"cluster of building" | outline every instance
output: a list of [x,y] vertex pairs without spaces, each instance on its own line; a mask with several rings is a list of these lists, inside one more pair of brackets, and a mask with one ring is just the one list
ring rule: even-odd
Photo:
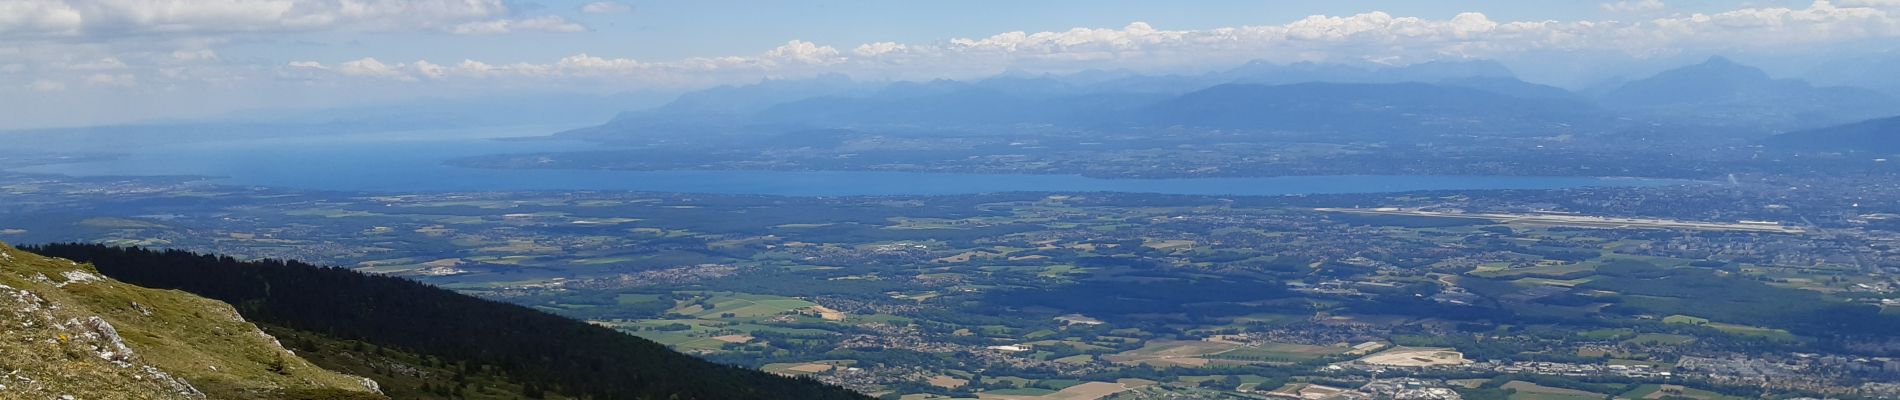
[[1885,382],[1900,380],[1900,359],[1881,357],[1858,357],[1801,353],[1784,355],[1732,355],[1716,357],[1683,356],[1676,366],[1685,374],[1693,374],[1715,383],[1746,386],[1814,391],[1826,393],[1844,391],[1843,382],[1866,380]]

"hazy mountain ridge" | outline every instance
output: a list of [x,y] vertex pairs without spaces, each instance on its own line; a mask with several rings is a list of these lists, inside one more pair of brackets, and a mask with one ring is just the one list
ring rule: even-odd
[[308,110],[254,110],[207,118],[93,126],[27,129],[0,131],[0,135],[18,146],[45,151],[76,149],[103,150],[221,141],[414,131],[494,129],[500,127],[575,126],[584,123],[593,123],[623,113],[629,108],[647,108],[666,104],[658,94],[636,92],[610,95],[528,94],[469,99],[426,99],[390,104]]
[[[1194,75],[1141,75],[1127,72],[1087,71],[1070,75],[1010,73],[982,80],[867,83],[836,76],[787,81],[767,81],[756,85],[722,87],[684,95],[675,102],[651,110],[627,112],[602,125],[562,133],[568,136],[609,140],[622,135],[634,135],[647,139],[681,133],[713,133],[746,136],[792,130],[838,128],[913,127],[984,129],[1025,125],[1044,125],[1077,128],[1110,128],[1179,119],[1149,114],[1169,109],[1161,105],[1193,100],[1185,97],[1219,86],[1237,84],[1269,85],[1318,84],[1312,87],[1356,88],[1329,85],[1407,85],[1391,87],[1430,91],[1426,96],[1446,94],[1440,87],[1460,88],[1456,96],[1523,97],[1533,101],[1562,100],[1570,107],[1589,109],[1590,105],[1564,89],[1518,81],[1506,67],[1492,61],[1428,62],[1400,67],[1368,68],[1309,63],[1284,65],[1256,62],[1226,70]],[[1465,99],[1449,101],[1511,103],[1521,102]],[[1308,91],[1303,94],[1323,97],[1323,93]]]
[[896,84],[874,95],[863,97],[822,97],[799,100],[773,106],[753,116],[759,123],[814,127],[881,125],[955,126],[1033,124],[1086,124],[1158,99],[1158,95],[1104,92],[1096,93],[1081,91],[1057,82],[1035,79],[1036,88],[942,81],[923,84]]
[[1841,86],[1816,86],[1806,81],[1795,79],[1775,79],[1760,69],[1736,63],[1724,57],[1713,57],[1702,63],[1668,70],[1647,78],[1627,82],[1605,93],[1596,100],[1607,108],[1654,118],[1675,118],[1722,126],[1742,126],[1780,130],[1831,125],[1892,114],[1900,111],[1900,101],[1874,90]]
[[1213,78],[1230,83],[1283,84],[1315,82],[1348,83],[1377,83],[1428,82],[1475,77],[1516,79],[1514,73],[1508,68],[1497,62],[1488,60],[1469,60],[1465,61],[1437,61],[1391,67],[1368,68],[1345,65],[1304,62],[1284,65],[1258,61],[1251,62],[1227,71],[1211,74]]
[[[1276,86],[1234,84],[1218,86],[1167,100],[1142,110],[1143,123],[1225,128],[1333,132],[1377,136],[1430,127],[1466,127],[1482,131],[1482,126],[1503,123],[1516,128],[1535,127],[1564,130],[1569,122],[1589,120],[1593,108],[1575,103],[1519,98],[1482,90],[1417,83],[1367,84],[1302,83]],[[1551,133],[1540,129],[1521,131],[1528,136]],[[1514,132],[1492,132],[1508,135]]]
[[[1561,88],[1522,81],[1502,64],[1485,60],[1425,63],[1384,68],[1310,63],[1280,64],[1253,62],[1225,70],[1193,75],[1144,75],[1126,72],[1090,71],[1070,75],[1010,73],[982,80],[868,83],[835,76],[714,89],[684,96],[674,103],[648,111],[626,113],[604,125],[567,132],[568,136],[608,140],[618,136],[686,132],[713,132],[742,136],[806,129],[900,127],[991,129],[1029,124],[1081,129],[1115,128],[1156,124],[1237,128],[1338,131],[1356,129],[1433,129],[1451,126],[1470,128],[1481,135],[1536,136],[1551,128],[1574,134],[1629,134],[1624,128],[1642,123],[1718,127],[1747,136],[1854,121],[1900,112],[1900,101],[1872,89],[1838,86],[1817,86],[1801,80],[1773,78],[1761,70],[1716,56],[1707,61],[1620,83],[1589,96]],[[1187,104],[1224,109],[1223,113],[1298,110],[1296,115],[1258,115],[1249,123]],[[1213,102],[1206,97],[1216,94],[1234,96],[1237,85],[1281,88]],[[1319,124],[1320,115],[1349,119]],[[1217,121],[1196,121],[1202,118],[1228,118]],[[1251,107],[1230,102],[1256,102]]]
[[1829,127],[1785,133],[1767,138],[1762,143],[1769,147],[1792,150],[1887,153],[1900,154],[1900,117],[1888,117]]
[[1893,51],[1887,51],[1879,53],[1830,61],[1814,68],[1805,75],[1817,85],[1832,86],[1847,86],[1867,88],[1881,91],[1890,96],[1900,97],[1900,72],[1900,54]]

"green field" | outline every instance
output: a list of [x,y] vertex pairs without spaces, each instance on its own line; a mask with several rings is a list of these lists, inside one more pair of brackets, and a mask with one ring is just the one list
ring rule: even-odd
[[[688,302],[669,311],[678,314],[707,319],[726,318],[752,318],[776,316],[796,310],[818,306],[808,301],[788,297],[739,293],[707,293],[697,302]],[[706,307],[698,303],[708,303],[713,307]]]
[[1512,400],[1600,400],[1609,396],[1602,394],[1579,390],[1544,386],[1529,382],[1521,381],[1511,381],[1502,386],[1502,388],[1516,391],[1508,398]]
[[1665,395],[1704,400],[1741,400],[1745,398],[1724,395],[1704,390],[1673,385],[1646,384],[1618,396],[1619,398],[1636,399],[1646,399],[1660,391],[1669,390]]
[[1694,337],[1681,335],[1650,333],[1643,333],[1624,341],[1625,343],[1651,345],[1683,345],[1692,343],[1696,340]]
[[1042,396],[1052,394],[1058,391],[1040,388],[1012,388],[1010,389],[1004,389],[990,390],[983,393],[994,395],[1029,396]]
[[1713,322],[1705,318],[1683,315],[1671,315],[1663,319],[1664,323],[1671,324],[1680,324],[1704,326],[1726,333],[1742,336],[1752,336],[1783,341],[1793,341],[1795,336],[1785,330],[1717,322]]

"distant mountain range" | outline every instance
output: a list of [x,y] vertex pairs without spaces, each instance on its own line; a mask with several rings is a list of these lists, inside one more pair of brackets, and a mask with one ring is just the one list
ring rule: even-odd
[[1355,83],[1437,82],[1447,80],[1471,78],[1490,78],[1515,79],[1515,74],[1508,68],[1494,61],[1484,60],[1464,61],[1435,61],[1394,67],[1372,68],[1304,62],[1284,65],[1255,61],[1227,71],[1209,74],[1207,78],[1226,83],[1283,84],[1316,82]]
[[62,128],[47,128],[0,131],[14,147],[54,151],[78,149],[101,151],[212,141],[408,131],[485,129],[528,126],[575,126],[613,117],[629,108],[648,108],[669,104],[665,95],[654,93],[628,93],[612,95],[536,94],[521,93],[474,99],[426,99],[394,104],[311,110],[252,110],[199,120],[155,121],[142,123]]
[[859,97],[833,96],[810,98],[776,105],[753,115],[754,123],[820,128],[839,126],[890,125],[943,126],[1038,124],[1087,124],[1162,98],[1153,94],[1085,91],[1050,79],[1010,79],[1005,81],[897,83],[871,94]]
[[1793,150],[1842,152],[1868,152],[1880,154],[1900,154],[1900,117],[1888,117],[1829,127],[1785,133],[1771,137],[1763,141],[1764,145],[1774,148]]
[[1890,50],[1883,52],[1835,60],[1816,67],[1806,75],[1818,85],[1835,86],[1849,86],[1867,88],[1881,91],[1891,96],[1900,97],[1900,67],[1900,52]]
[[1493,132],[1500,135],[1545,135],[1578,121],[1590,121],[1596,109],[1584,103],[1564,100],[1522,98],[1473,88],[1415,83],[1301,83],[1274,86],[1239,84],[1222,85],[1169,99],[1141,109],[1137,118],[1151,124],[1226,128],[1328,132],[1346,134],[1375,134],[1432,128],[1455,128],[1468,132],[1481,132],[1488,126],[1512,127],[1513,131]]
[[[1772,78],[1760,70],[1717,56],[1704,62],[1621,83],[1592,96],[1520,80],[1506,67],[1491,61],[1434,62],[1392,67],[1361,67],[1313,63],[1281,64],[1254,62],[1226,70],[1194,75],[1143,75],[1125,71],[1089,71],[1066,75],[1010,73],[985,80],[871,83],[838,76],[724,87],[688,94],[665,106],[622,114],[605,125],[569,131],[564,135],[603,140],[641,141],[666,140],[683,132],[751,136],[837,128],[876,130],[880,128],[992,130],[1030,125],[1082,129],[1169,126],[1296,131],[1374,137],[1397,132],[1447,133],[1508,136],[1609,133],[1631,126],[1691,126],[1749,138],[1900,113],[1900,101],[1878,91],[1862,88],[1817,86],[1798,80]],[[1650,134],[1668,134],[1666,129],[1649,129]]]
[[1602,95],[1597,101],[1607,108],[1653,118],[1684,118],[1713,125],[1761,126],[1773,129],[1783,129],[1823,126],[1900,113],[1900,101],[1874,90],[1850,87],[1818,87],[1801,80],[1772,78],[1760,69],[1737,64],[1723,57],[1713,57],[1702,63],[1668,70],[1651,77],[1626,83]]

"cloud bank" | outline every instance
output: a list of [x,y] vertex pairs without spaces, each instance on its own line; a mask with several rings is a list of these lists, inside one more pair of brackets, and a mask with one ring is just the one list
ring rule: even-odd
[[[1713,14],[1688,14],[1632,21],[1496,21],[1481,13],[1469,12],[1442,19],[1394,16],[1380,11],[1346,16],[1317,15],[1282,24],[1194,30],[1165,30],[1138,21],[1119,28],[1078,28],[1062,31],[1001,33],[985,37],[949,39],[930,43],[874,42],[840,48],[796,40],[755,55],[650,61],[579,54],[550,62],[497,65],[468,59],[430,74],[413,66],[428,65],[427,61],[397,65],[389,74],[351,74],[336,68],[342,75],[410,80],[520,78],[624,78],[658,85],[697,84],[733,77],[756,78],[834,72],[915,78],[994,72],[1012,68],[1056,70],[1094,68],[1164,68],[1241,62],[1249,60],[1411,63],[1438,60],[1500,57],[1534,51],[1610,51],[1641,57],[1673,54],[1688,49],[1790,46],[1900,36],[1900,20],[1892,12],[1900,0],[1850,0],[1839,5],[1819,0],[1804,8],[1748,8]],[[1652,12],[1662,9],[1659,1],[1609,3],[1603,6],[1625,12]]]
[[613,1],[600,1],[586,4],[581,7],[582,12],[588,14],[620,14],[633,12],[634,8],[630,5]]
[[251,32],[278,32],[338,29],[373,30],[452,29],[460,24],[506,16],[510,10],[501,0],[0,0],[0,35],[12,38],[52,38],[88,40],[130,35]]

